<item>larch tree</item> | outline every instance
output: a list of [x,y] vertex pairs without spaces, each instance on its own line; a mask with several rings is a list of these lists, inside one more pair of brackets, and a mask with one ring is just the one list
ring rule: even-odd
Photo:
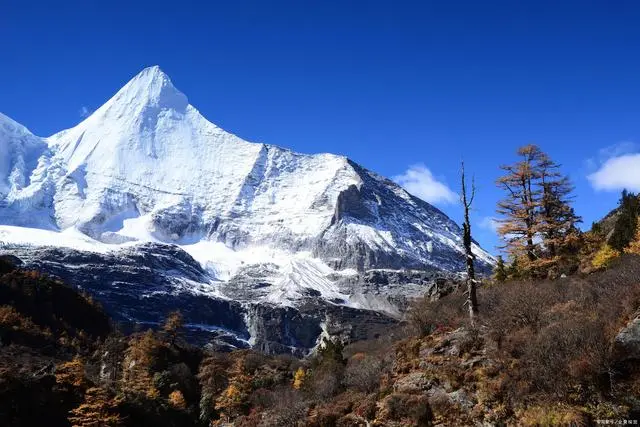
[[219,395],[216,401],[215,409],[219,411],[222,417],[229,420],[245,413],[248,407],[248,399],[251,388],[251,377],[245,373],[244,365],[244,361],[241,356],[235,362],[229,372],[229,383],[225,390]]
[[502,215],[498,232],[506,242],[504,247],[512,260],[519,262],[522,272],[526,275],[537,275],[548,274],[562,262],[567,263],[570,258],[577,256],[579,248],[580,233],[576,226],[581,220],[575,213],[571,205],[573,186],[568,177],[560,173],[560,165],[553,161],[535,145],[527,145],[520,148],[517,153],[520,159],[516,164],[500,167],[507,173],[497,180],[497,185],[505,190],[506,197],[498,203],[498,213]]
[[122,419],[118,412],[117,403],[103,388],[97,387],[93,387],[86,391],[83,403],[75,409],[71,410],[68,419],[71,425],[75,427],[117,427],[123,425]]
[[134,337],[130,340],[129,345],[126,351],[123,364],[122,389],[125,393],[141,396],[151,399],[157,398],[159,393],[154,384],[151,371],[156,358],[158,349],[161,345],[150,329],[145,333]]
[[542,191],[540,205],[538,223],[538,230],[542,238],[544,249],[544,259],[548,265],[557,264],[561,258],[577,254],[577,243],[579,232],[576,225],[582,221],[571,206],[572,194],[574,187],[568,177],[560,173],[560,165],[552,161],[544,152],[540,159],[540,180],[539,185]]
[[220,355],[213,355],[204,359],[201,363],[199,369],[198,378],[201,389],[200,410],[200,420],[208,424],[211,419],[216,415],[216,399],[226,388],[229,384],[228,372],[230,367],[228,358]]
[[537,211],[540,205],[541,193],[535,184],[540,178],[540,170],[539,165],[542,154],[541,150],[535,145],[527,145],[518,149],[517,155],[522,159],[515,164],[500,166],[506,174],[497,180],[497,185],[506,191],[506,197],[498,203],[497,211],[502,217],[499,221],[498,232],[506,242],[504,247],[511,256],[516,259],[524,255],[530,263],[536,261],[538,254],[538,245],[535,240],[538,229],[537,216]]
[[167,336],[169,340],[169,344],[174,345],[177,338],[184,324],[184,320],[182,314],[177,310],[170,313],[167,318],[163,326],[163,330]]
[[469,213],[476,193],[475,181],[472,177],[471,190],[470,194],[468,194],[465,174],[464,161],[461,164],[461,201],[464,211],[463,236],[463,243],[465,251],[465,259],[467,275],[467,304],[469,312],[470,323],[473,325],[478,311],[478,306],[476,289],[475,268],[474,266],[475,256],[472,251],[472,241],[470,217]]

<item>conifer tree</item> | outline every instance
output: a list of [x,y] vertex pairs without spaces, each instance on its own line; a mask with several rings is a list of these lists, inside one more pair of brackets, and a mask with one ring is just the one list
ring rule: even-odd
[[68,419],[72,426],[77,427],[117,427],[122,425],[122,419],[117,410],[117,402],[102,388],[98,387],[88,388],[85,394],[84,401],[81,405],[71,411]]
[[55,374],[56,379],[56,383],[64,386],[79,387],[83,387],[85,384],[85,368],[84,364],[80,358],[76,357],[71,361],[63,363],[57,366]]
[[636,227],[636,233],[634,239],[625,250],[625,253],[635,254],[636,255],[640,255],[640,227]]
[[507,273],[503,257],[502,256],[498,256],[496,266],[494,270],[494,279],[499,282],[504,282],[507,278]]
[[536,145],[528,145],[518,149],[517,153],[521,160],[513,165],[505,165],[500,168],[507,173],[498,179],[497,185],[506,191],[506,197],[498,203],[497,212],[502,215],[498,232],[506,242],[505,248],[514,258],[525,254],[529,262],[534,262],[538,256],[538,245],[535,241],[536,233],[538,232],[537,211],[540,205],[540,191],[535,184],[540,178],[540,163],[543,153]]
[[637,227],[639,208],[639,204],[638,196],[623,189],[620,201],[620,212],[615,224],[613,232],[608,242],[609,246],[621,253],[634,239]]
[[238,416],[244,413],[247,408],[248,399],[251,388],[251,379],[244,371],[244,360],[240,358],[236,360],[230,371],[229,383],[227,387],[217,399],[215,408],[220,411],[222,416],[228,419]]
[[538,230],[541,236],[544,249],[542,264],[550,266],[577,256],[579,249],[579,240],[580,232],[576,226],[581,220],[570,205],[574,188],[567,176],[561,174],[559,165],[551,160],[546,154],[542,154],[540,164],[540,180],[539,185],[542,191],[538,221]]
[[560,172],[560,166],[534,144],[519,148],[517,154],[522,159],[515,164],[501,167],[507,173],[497,181],[498,186],[506,190],[506,197],[498,203],[498,211],[502,216],[498,231],[506,243],[504,247],[514,260],[518,259],[523,264],[519,266],[525,275],[544,275],[553,267],[561,263],[576,262],[580,244],[580,233],[576,226],[581,220],[575,213],[571,205],[573,187],[569,179]]
[[169,344],[174,345],[179,333],[183,326],[184,322],[182,314],[177,310],[170,313],[167,318],[163,326],[163,330],[169,339]]
[[199,369],[198,378],[202,392],[200,400],[200,420],[206,424],[215,416],[216,396],[220,394],[228,385],[228,359],[218,356],[211,356],[206,358],[202,361]]
[[154,363],[158,348],[160,344],[150,329],[146,333],[132,338],[126,351],[123,364],[122,387],[124,392],[149,398],[154,399],[158,397],[159,393],[154,384],[151,372],[151,369]]
[[168,401],[174,408],[182,410],[186,409],[187,405],[186,401],[183,394],[180,390],[175,390],[170,393],[168,397]]

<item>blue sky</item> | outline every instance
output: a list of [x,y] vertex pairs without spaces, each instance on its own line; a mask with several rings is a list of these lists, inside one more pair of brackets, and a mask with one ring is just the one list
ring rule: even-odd
[[97,108],[143,67],[158,64],[207,119],[248,140],[275,144],[306,153],[329,152],[345,154],[366,167],[389,177],[405,177],[404,184],[460,221],[461,215],[452,193],[458,190],[459,161],[464,157],[469,173],[475,173],[479,191],[473,216],[475,237],[490,251],[497,243],[490,221],[501,193],[493,183],[500,173],[498,165],[515,161],[513,153],[519,145],[535,142],[561,164],[577,185],[575,208],[588,224],[612,209],[623,186],[640,191],[640,75],[640,3],[633,1],[387,1],[324,1],[320,2],[240,1],[123,2],[3,0],[0,16],[0,38],[3,42],[0,70],[0,110],[42,137],[78,123],[82,115]]

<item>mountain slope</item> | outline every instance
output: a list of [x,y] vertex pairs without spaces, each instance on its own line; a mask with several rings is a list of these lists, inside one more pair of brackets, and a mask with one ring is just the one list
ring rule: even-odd
[[[0,115],[0,238],[5,251],[19,253],[35,266],[60,273],[60,263],[77,271],[91,269],[76,253],[26,252],[24,248],[54,246],[98,254],[103,262],[121,262],[124,271],[132,260],[153,257],[153,251],[175,252],[174,243],[204,269],[196,281],[170,269],[157,273],[167,276],[162,292],[188,293],[248,304],[260,303],[299,307],[312,297],[327,305],[395,312],[387,300],[424,293],[424,275],[392,274],[408,282],[371,285],[368,269],[439,271],[454,274],[465,269],[460,227],[441,211],[406,192],[395,183],[364,168],[344,157],[330,154],[305,155],[275,146],[244,141],[206,120],[158,67],[149,67],[138,74],[101,107],[75,127],[41,139],[7,117]],[[489,269],[494,259],[475,244],[479,271]],[[110,276],[95,275],[100,293],[117,284]],[[134,270],[125,281],[145,295]],[[67,277],[72,284],[87,286],[86,276],[76,281]],[[146,294],[157,292],[151,285]],[[142,316],[129,315],[134,321]]]

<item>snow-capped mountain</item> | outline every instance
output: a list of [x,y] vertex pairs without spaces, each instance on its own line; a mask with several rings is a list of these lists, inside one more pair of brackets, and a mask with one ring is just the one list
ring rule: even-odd
[[[271,145],[247,142],[207,121],[172,84],[170,78],[156,66],[144,69],[95,112],[78,125],[46,138],[35,137],[23,126],[0,114],[0,241],[6,243],[64,247],[105,254],[148,248],[145,242],[175,244],[192,256],[205,271],[198,285],[183,280],[182,290],[235,300],[293,306],[311,294],[320,299],[345,306],[375,308],[375,304],[354,285],[353,277],[372,269],[423,269],[456,272],[464,269],[461,228],[438,209],[409,194],[392,181],[367,170],[344,157],[332,154],[304,155]],[[476,245],[479,269],[488,268],[494,259]]]

